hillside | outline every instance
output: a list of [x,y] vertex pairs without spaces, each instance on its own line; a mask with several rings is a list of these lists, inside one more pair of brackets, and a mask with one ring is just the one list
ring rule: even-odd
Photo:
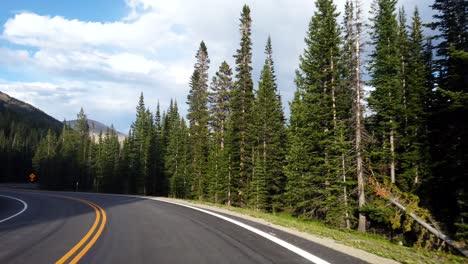
[[33,128],[37,128],[46,129],[50,128],[58,132],[61,130],[62,124],[61,122],[50,116],[41,110],[29,104],[14,98],[4,93],[0,92],[0,128],[3,129],[8,127],[9,123],[4,123],[7,121],[19,120],[17,121]]
[[32,170],[31,159],[33,155],[35,147],[41,138],[46,134],[49,128],[57,134],[62,130],[62,123],[40,110],[29,104],[16,99],[4,93],[0,92],[0,167],[3,169],[0,177],[0,182],[13,181],[24,181]]

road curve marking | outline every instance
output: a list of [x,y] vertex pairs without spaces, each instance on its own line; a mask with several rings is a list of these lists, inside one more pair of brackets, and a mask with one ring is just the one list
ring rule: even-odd
[[[84,203],[94,209],[96,216],[95,220],[91,228],[81,240],[71,249],[63,256],[59,260],[54,263],[61,264],[65,263],[81,248],[82,248],[69,263],[77,263],[89,250],[94,244],[100,236],[106,224],[107,217],[105,212],[100,206],[89,201],[78,198],[66,196],[56,195],[47,195],[50,196],[74,200]],[[92,236],[95,231],[99,224],[99,230]],[[89,239],[92,235],[91,241]]]
[[0,195],[2,197],[4,197],[16,200],[22,203],[23,205],[23,209],[19,212],[13,215],[8,217],[1,220],[0,219],[0,223],[4,222],[21,214],[27,210],[28,206],[26,202],[20,199],[13,197],[4,195]]
[[159,201],[169,203],[190,208],[214,216],[232,223],[250,231],[267,239],[293,252],[314,263],[319,264],[330,264],[330,263],[308,252],[285,241],[278,238],[258,229],[236,220],[227,217],[213,212],[196,207],[188,205],[170,201],[165,200],[153,199]]
[[78,263],[78,262],[94,244],[100,236],[103,231],[106,224],[107,217],[105,212],[102,208],[98,206],[100,211],[101,211],[102,217],[102,221],[98,231],[88,244],[82,249],[82,251],[77,254],[70,262],[70,264],[73,264]]

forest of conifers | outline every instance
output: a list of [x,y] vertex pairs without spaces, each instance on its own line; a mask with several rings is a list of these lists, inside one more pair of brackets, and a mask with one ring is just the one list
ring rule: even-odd
[[[275,72],[274,39],[265,39],[265,59],[259,80],[252,80],[252,44],[251,33],[252,17],[248,6],[243,7],[239,23],[240,42],[234,56],[236,65],[222,63],[214,76],[209,76],[209,43],[200,42],[187,97],[188,113],[185,119],[180,113],[175,99],[166,110],[146,108],[142,93],[136,109],[136,118],[125,141],[120,144],[115,132],[111,129],[95,138],[90,137],[86,114],[81,110],[74,130],[65,124],[59,136],[50,130],[37,145],[32,163],[42,187],[48,189],[90,191],[165,196],[200,200],[270,212],[286,212],[305,219],[313,219],[334,227],[379,233],[408,245],[438,247],[441,243],[406,214],[410,211],[463,243],[468,239],[468,32],[468,2],[461,0],[435,0],[432,4],[435,14],[433,21],[421,21],[417,8],[409,16],[397,4],[397,0],[374,0],[369,22],[363,21],[358,0],[347,0],[344,14],[339,14],[332,0],[316,0],[316,9],[312,16],[305,38],[305,49],[300,57],[295,79],[296,91],[293,100],[289,103],[290,117],[285,116]],[[432,28],[433,35],[423,35],[426,26]],[[393,205],[390,201],[398,201],[406,210]],[[368,55],[365,59],[361,52],[365,50]],[[364,34],[371,36],[364,41]]]

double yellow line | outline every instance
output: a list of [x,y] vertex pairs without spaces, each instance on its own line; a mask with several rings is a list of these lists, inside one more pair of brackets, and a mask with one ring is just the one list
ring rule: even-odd
[[77,244],[55,263],[58,264],[68,263],[73,264],[77,263],[89,250],[94,244],[100,236],[103,231],[106,224],[107,217],[105,211],[100,206],[89,201],[73,197],[54,195],[49,195],[67,199],[74,200],[84,203],[88,205],[94,209],[96,216],[95,220],[91,228],[87,233]]

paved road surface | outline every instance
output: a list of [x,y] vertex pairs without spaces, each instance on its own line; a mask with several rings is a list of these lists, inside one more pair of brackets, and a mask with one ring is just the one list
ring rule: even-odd
[[[132,197],[86,193],[50,192],[23,190],[0,189],[0,263],[161,263],[289,263],[311,263],[310,261],[286,248],[244,228],[220,218],[189,208],[164,202]],[[363,263],[360,260],[292,235],[259,224],[227,216],[230,218],[271,234],[275,237],[294,245],[322,260],[331,263]],[[5,221],[1,220],[17,215]]]

